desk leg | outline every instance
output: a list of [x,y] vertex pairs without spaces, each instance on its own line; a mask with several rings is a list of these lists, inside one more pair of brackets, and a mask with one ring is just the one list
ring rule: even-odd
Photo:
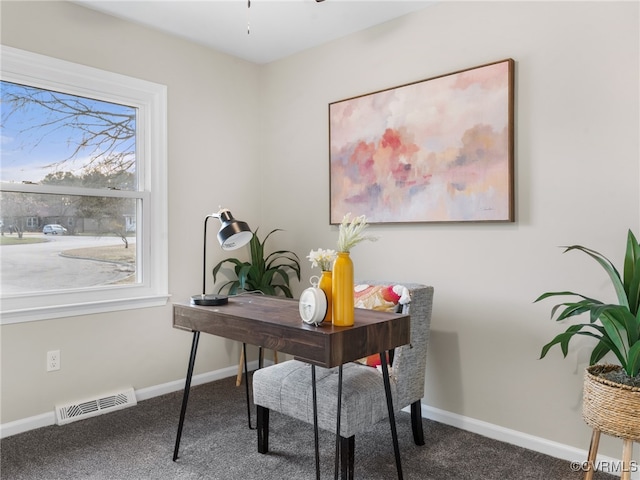
[[249,376],[247,360],[246,349],[246,343],[243,343],[243,347],[244,369],[245,384],[246,398],[247,414],[248,420],[248,425],[249,429],[253,429],[251,422],[251,409],[250,404],[249,381]]
[[400,453],[398,443],[397,433],[390,384],[389,375],[386,356],[386,352],[381,352],[380,355],[387,404],[393,443],[397,470],[398,474],[398,479],[402,480],[403,478]]
[[192,377],[196,356],[200,332],[195,330],[192,342],[192,346],[188,366],[186,379],[180,416],[178,429],[174,448],[173,461],[177,461],[179,448],[182,432],[186,411]]
[[314,428],[315,455],[316,477],[317,480],[320,480],[319,452],[319,436],[318,427],[317,404],[316,375],[315,365],[311,365],[312,381],[312,396],[313,406]]
[[[341,422],[341,400],[342,394],[343,372],[343,367],[341,364],[339,367],[338,387],[337,400],[337,409],[336,432],[336,445],[335,462],[334,479],[337,480],[338,478],[339,466],[341,454],[341,448],[340,450],[341,442],[340,430]],[[342,462],[346,461],[343,457]]]

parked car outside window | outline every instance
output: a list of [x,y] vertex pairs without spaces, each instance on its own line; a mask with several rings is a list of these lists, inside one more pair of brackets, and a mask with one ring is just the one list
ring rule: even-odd
[[54,234],[52,235],[61,234],[66,234],[68,230],[64,227],[58,224],[48,224],[43,227],[43,234]]

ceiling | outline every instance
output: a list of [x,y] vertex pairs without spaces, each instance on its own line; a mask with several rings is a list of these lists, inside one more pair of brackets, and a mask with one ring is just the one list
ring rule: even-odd
[[251,0],[249,8],[247,0],[73,0],[78,4],[118,17],[167,32],[257,64],[265,64],[304,50],[427,7],[437,2],[422,0],[326,0],[319,2],[312,0]]

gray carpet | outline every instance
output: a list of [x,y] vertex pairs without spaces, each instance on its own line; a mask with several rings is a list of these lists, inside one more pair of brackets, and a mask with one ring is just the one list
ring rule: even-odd
[[[228,480],[265,479],[315,479],[312,426],[276,414],[271,414],[270,453],[266,455],[257,454],[255,430],[248,430],[244,388],[235,386],[235,377],[192,388],[178,462],[171,461],[181,402],[181,391],[141,402],[137,406],[62,426],[50,426],[3,439],[1,443],[0,478],[8,480],[137,479],[211,479]],[[434,480],[552,480],[578,480],[583,478],[583,472],[572,472],[568,462],[493,440],[432,421],[423,420],[426,445],[418,448],[412,441],[410,414],[401,412],[397,419],[398,431],[405,479]],[[355,476],[357,480],[374,479],[386,480],[397,478],[388,422],[382,422],[372,431],[356,437]],[[322,479],[333,478],[334,436],[320,432]],[[612,476],[599,473],[594,476],[599,480],[612,480]]]

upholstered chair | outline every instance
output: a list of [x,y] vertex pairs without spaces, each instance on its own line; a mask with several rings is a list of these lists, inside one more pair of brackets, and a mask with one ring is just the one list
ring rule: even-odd
[[[433,287],[416,284],[377,281],[373,282],[355,282],[373,285],[400,285],[407,288],[410,300],[404,308],[410,314],[411,336],[410,344],[396,348],[391,357],[390,380],[394,412],[410,406],[414,441],[418,445],[424,445],[420,402],[424,392],[427,353],[432,307]],[[257,370],[253,377],[253,392],[258,414],[258,449],[260,453],[267,453],[269,448],[268,438],[269,414],[270,409],[313,425],[312,374],[309,364],[294,359]],[[377,423],[388,418],[388,413],[382,375],[380,369],[356,362],[343,365],[343,376],[340,433],[340,454],[341,474],[343,479],[353,478],[354,465],[355,435],[368,431]],[[335,433],[336,427],[338,380],[338,368],[327,369],[316,367],[317,412],[319,428]],[[380,442],[391,447],[391,434],[388,443]]]

